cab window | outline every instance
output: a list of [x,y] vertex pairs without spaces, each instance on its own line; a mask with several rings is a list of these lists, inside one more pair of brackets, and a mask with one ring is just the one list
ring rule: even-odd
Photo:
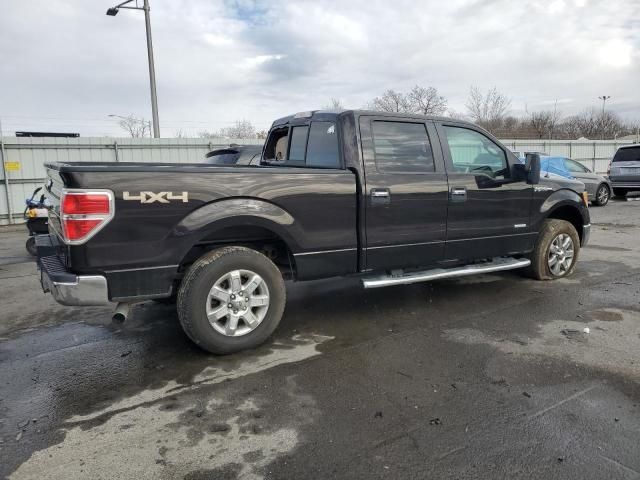
[[431,145],[427,132],[426,127],[423,123],[417,123],[390,121],[373,121],[372,126],[375,158],[377,170],[381,172],[394,173],[422,173],[434,171],[434,163]]
[[492,178],[506,178],[509,172],[505,151],[489,138],[479,132],[462,127],[444,126],[447,142],[449,149],[454,172],[476,174],[485,174]]

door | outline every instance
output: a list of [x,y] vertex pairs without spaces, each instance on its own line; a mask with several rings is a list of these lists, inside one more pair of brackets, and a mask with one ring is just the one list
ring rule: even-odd
[[433,123],[420,120],[391,117],[364,116],[359,118],[365,171],[366,270],[371,270],[430,266],[443,259],[446,234],[447,182],[442,155]]
[[446,260],[454,262],[521,253],[532,249],[536,234],[531,229],[529,220],[533,188],[523,180],[512,182],[513,166],[517,161],[514,156],[510,161],[505,149],[479,130],[456,124],[438,124],[438,131],[444,155],[449,184],[449,197],[447,227]]
[[590,198],[594,198],[596,194],[596,191],[599,185],[600,181],[597,176],[590,172],[590,170],[585,167],[580,163],[568,158],[563,158],[563,160],[565,167],[570,173],[574,177],[585,184],[585,186]]

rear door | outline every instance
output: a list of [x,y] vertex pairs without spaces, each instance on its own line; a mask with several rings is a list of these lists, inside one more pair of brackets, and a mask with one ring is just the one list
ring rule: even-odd
[[515,182],[510,181],[511,165],[518,160],[514,157],[509,157],[505,148],[490,138],[482,131],[465,124],[443,123],[437,126],[444,155],[449,184],[446,259],[453,262],[520,253],[531,249],[536,235],[530,227],[530,212],[533,188],[523,180]]
[[429,121],[391,117],[361,116],[359,122],[366,176],[365,182],[366,200],[365,211],[366,233],[366,266],[368,270],[432,266],[443,259],[446,234],[447,191],[448,187],[442,155],[433,123]]

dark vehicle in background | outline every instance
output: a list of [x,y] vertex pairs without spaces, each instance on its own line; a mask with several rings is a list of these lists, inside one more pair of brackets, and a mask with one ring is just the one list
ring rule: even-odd
[[229,147],[221,149],[213,150],[205,155],[206,161],[203,163],[219,165],[255,165],[260,163],[260,157],[263,147],[260,145],[242,145],[231,144]]
[[35,240],[35,235],[49,234],[48,225],[48,209],[45,200],[45,196],[43,193],[36,201],[36,195],[42,190],[42,186],[35,189],[30,198],[25,200],[26,206],[23,215],[26,221],[26,225],[28,230],[29,236],[26,242],[26,249],[29,254],[35,256],[37,252]]
[[124,319],[132,302],[176,297],[178,316],[184,331],[196,344],[213,353],[224,354],[259,345],[268,338],[280,322],[286,303],[285,279],[300,281],[341,276],[358,276],[366,289],[521,268],[540,281],[561,278],[573,273],[580,248],[589,240],[590,220],[583,184],[557,177],[554,181],[540,177],[540,157],[530,154],[524,165],[490,133],[471,123],[438,117],[349,110],[304,112],[274,121],[257,165],[230,165],[119,163],[47,163],[47,195],[53,205],[50,217],[51,235],[36,237],[43,289],[64,305],[100,305],[118,302],[114,318]]
[[610,164],[609,171],[609,177],[613,190],[614,195],[620,197],[625,197],[628,192],[635,191],[640,191],[640,144],[621,146],[615,154]]

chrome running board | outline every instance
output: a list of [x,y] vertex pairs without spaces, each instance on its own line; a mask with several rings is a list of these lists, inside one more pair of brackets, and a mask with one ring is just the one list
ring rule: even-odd
[[531,263],[529,259],[518,259],[510,257],[497,257],[488,262],[472,264],[464,266],[447,269],[440,268],[429,270],[398,275],[391,275],[387,276],[383,275],[372,277],[363,278],[362,281],[364,288],[376,288],[395,285],[416,283],[433,280],[487,273],[502,271],[527,267]]

